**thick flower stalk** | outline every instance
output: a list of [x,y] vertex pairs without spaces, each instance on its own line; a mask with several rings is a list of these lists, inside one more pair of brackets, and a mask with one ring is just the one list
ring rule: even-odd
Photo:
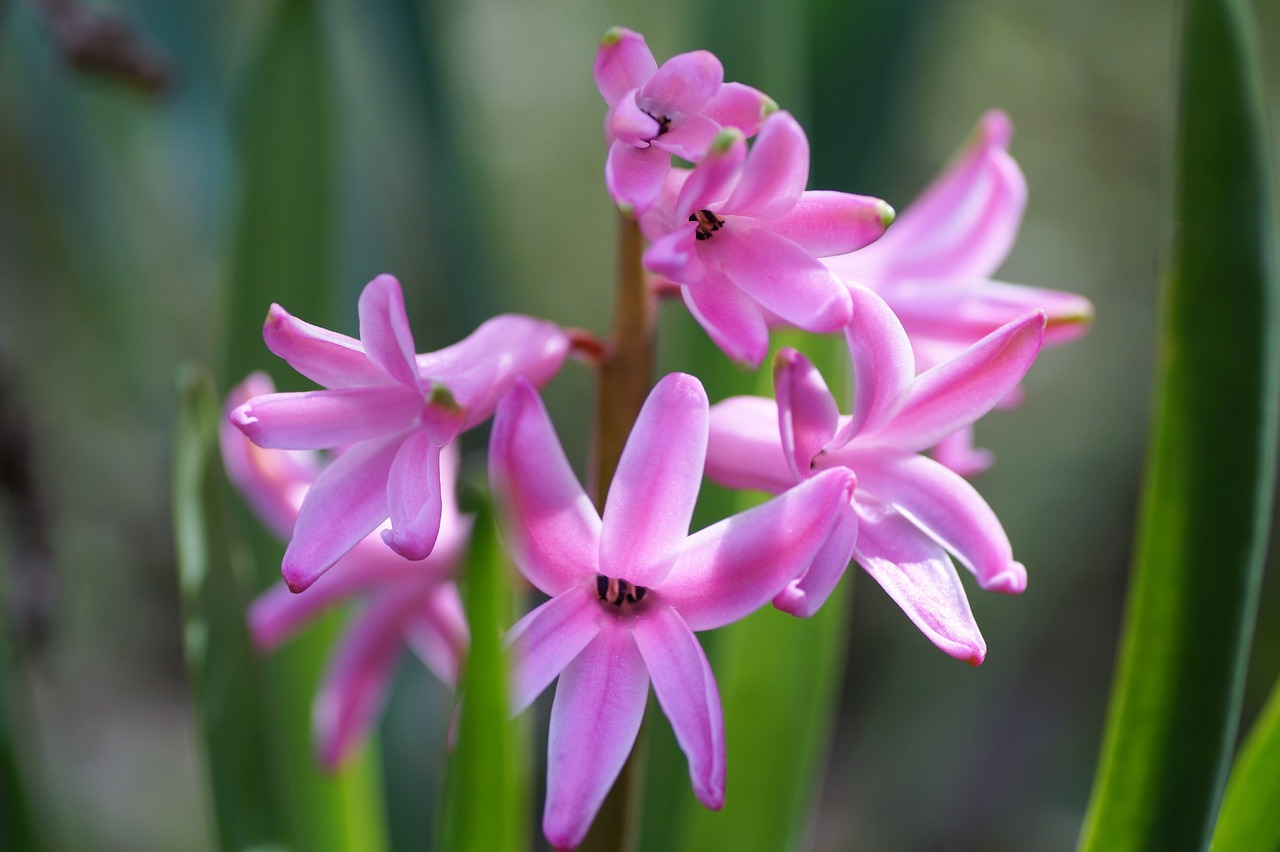
[[839,192],[805,191],[809,167],[809,143],[798,123],[785,111],[769,116],[749,152],[742,133],[731,128],[718,134],[698,165],[691,170],[672,170],[656,205],[639,221],[652,246],[643,254],[646,267],[679,286],[688,308],[720,348],[733,359],[757,367],[768,352],[768,322],[775,318],[810,332],[836,332],[850,321],[852,303],[844,283],[818,259],[857,250],[879,238],[893,218],[893,209],[879,199]]
[[[994,109],[983,116],[970,143],[918,198],[899,215],[892,228],[878,241],[854,252],[824,259],[824,264],[843,279],[864,285],[879,294],[899,317],[909,336],[918,366],[923,370],[947,360],[1004,324],[1035,309],[1046,312],[1045,345],[1057,345],[1077,338],[1087,332],[1094,310],[1088,299],[1073,293],[992,280],[1014,244],[1026,206],[1027,188],[1024,174],[1007,151],[1013,128],[1006,114]],[[971,429],[961,430],[942,442],[934,455],[964,475],[980,472],[991,464],[989,452],[973,450]]]
[[731,623],[765,604],[810,563],[830,534],[841,506],[848,505],[854,478],[842,468],[817,475],[769,502],[690,535],[688,529],[701,480],[708,432],[708,403],[701,384],[691,376],[673,373],[659,382],[646,401],[625,448],[601,515],[574,475],[536,392],[520,382],[497,408],[491,441],[490,472],[494,493],[503,516],[505,538],[522,574],[550,599],[520,620],[507,635],[515,661],[513,712],[522,711],[558,676],[548,743],[548,776],[543,828],[552,845],[564,850],[580,843],[633,746],[645,708],[650,682],[686,756],[695,795],[709,808],[723,804],[725,769],[723,722],[717,687],[706,657],[693,633]]
[[615,203],[626,212],[643,214],[654,202],[670,170],[672,155],[696,163],[722,128],[735,127],[748,137],[755,135],[766,116],[777,109],[776,103],[759,91],[743,84],[723,82],[724,70],[719,60],[708,51],[695,51],[674,56],[659,67],[641,34],[616,26],[603,36],[594,64],[595,83],[609,107],[603,128],[609,149],[605,172],[606,186]]
[[[247,617],[255,649],[264,653],[275,649],[318,615],[344,601],[357,598],[363,604],[338,642],[313,704],[313,733],[318,763],[332,771],[367,738],[381,712],[396,662],[406,643],[442,682],[453,687],[468,644],[468,633],[454,577],[470,532],[470,518],[459,514],[453,494],[457,471],[457,451],[449,446],[441,455],[442,506],[439,536],[433,553],[423,561],[410,561],[389,550],[376,535],[368,535],[304,592],[294,594],[283,581],[256,598]],[[229,477],[268,528],[283,539],[289,539],[305,496],[323,467],[317,453],[263,449],[250,442],[240,431],[225,423],[220,432],[221,451]],[[274,389],[266,375],[255,374],[231,392],[228,410]]]
[[505,315],[488,320],[461,342],[433,353],[415,355],[399,282],[387,274],[370,281],[359,299],[360,341],[296,320],[278,305],[272,305],[263,330],[267,346],[302,374],[323,386],[324,390],[257,395],[231,412],[230,420],[260,447],[283,449],[344,449],[316,479],[303,503],[283,559],[282,573],[290,588],[300,592],[390,517],[391,525],[380,534],[387,545],[407,559],[423,559],[432,552],[440,528],[442,507],[441,450],[463,431],[486,421],[502,394],[519,378],[541,386],[559,370],[570,348],[569,336],[555,324],[525,316]]
[[1013,559],[1010,543],[993,511],[965,479],[919,452],[982,416],[1014,388],[1036,357],[1044,336],[1045,314],[1035,311],[1007,324],[949,360],[916,376],[913,354],[904,329],[885,302],[869,290],[854,285],[854,318],[845,332],[852,358],[856,398],[852,414],[842,417],[825,382],[807,358],[792,350],[781,351],[775,366],[776,401],[755,397],[734,397],[713,407],[706,474],[721,485],[777,492],[836,468],[854,472],[858,481],[849,512],[843,512],[831,538],[806,571],[773,600],[777,607],[799,616],[809,616],[821,606],[843,574],[850,557],[870,573],[929,639],[951,656],[977,664],[983,660],[986,648],[948,551],[976,576],[982,589],[1011,594],[1025,590],[1025,567]]

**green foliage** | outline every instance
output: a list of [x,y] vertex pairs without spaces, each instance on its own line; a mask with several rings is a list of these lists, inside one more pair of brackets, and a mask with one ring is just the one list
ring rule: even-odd
[[1213,838],[1213,848],[1219,852],[1257,852],[1280,849],[1280,810],[1276,806],[1280,799],[1280,682],[1276,684],[1265,707],[1246,740],[1233,765]]

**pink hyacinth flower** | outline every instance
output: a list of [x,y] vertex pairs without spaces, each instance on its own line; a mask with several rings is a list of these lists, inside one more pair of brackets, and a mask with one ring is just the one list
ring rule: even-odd
[[367,284],[359,300],[360,341],[305,323],[273,304],[263,329],[267,346],[300,373],[326,388],[318,391],[267,394],[255,397],[231,412],[231,421],[260,447],[284,449],[346,448],[317,478],[304,501],[282,564],[282,574],[292,590],[300,592],[389,517],[392,525],[381,533],[386,544],[407,559],[423,559],[433,551],[441,519],[440,450],[462,432],[487,420],[502,394],[520,377],[540,386],[560,369],[569,349],[569,337],[555,324],[524,316],[504,315],[488,320],[461,342],[433,353],[415,355],[400,286],[394,277],[383,274]]
[[609,108],[604,125],[606,141],[609,147],[605,173],[607,190],[622,209],[639,214],[650,208],[670,170],[672,154],[695,163],[723,127],[736,127],[749,137],[756,133],[765,117],[778,106],[760,91],[738,83],[724,83],[721,62],[706,50],[674,55],[659,68],[642,35],[619,26],[609,30],[602,39],[594,64],[594,79]]
[[811,332],[834,332],[849,322],[852,304],[845,285],[817,259],[852,251],[876,240],[892,220],[893,210],[879,199],[839,192],[805,191],[809,165],[808,141],[798,123],[785,111],[769,116],[749,153],[741,132],[732,129],[721,132],[693,171],[673,171],[656,206],[641,219],[641,227],[652,244],[643,256],[646,267],[680,286],[686,305],[719,347],[735,360],[758,367],[768,349],[768,319],[774,317]]
[[834,398],[813,365],[796,351],[783,349],[775,365],[776,401],[755,397],[734,397],[713,407],[706,474],[725,486],[777,492],[831,469],[845,468],[857,475],[858,488],[852,499],[853,517],[843,517],[826,546],[806,571],[773,601],[778,608],[799,616],[811,615],[824,603],[847,567],[849,556],[871,574],[930,640],[949,655],[978,665],[987,651],[948,551],[976,576],[982,589],[1011,594],[1025,590],[1025,568],[1013,559],[1010,543],[993,511],[963,477],[919,452],[982,416],[1014,388],[1038,354],[1044,334],[1045,314],[1034,311],[1003,326],[953,358],[916,376],[912,352],[903,328],[885,302],[869,290],[854,285],[854,318],[845,333],[852,357],[856,398],[851,416],[840,416]]
[[643,715],[650,682],[685,754],[695,794],[707,807],[721,808],[724,795],[724,729],[717,687],[706,657],[693,633],[729,624],[765,604],[808,564],[830,533],[840,506],[848,504],[854,478],[842,469],[818,475],[767,503],[689,535],[688,529],[701,480],[706,447],[708,406],[703,386],[692,376],[672,373],[654,387],[627,441],[601,517],[576,479],[536,392],[519,383],[497,408],[491,437],[490,474],[508,545],[524,577],[552,598],[521,619],[506,637],[515,659],[513,710],[519,713],[559,676],[550,724],[544,832],[555,848],[568,849],[580,843],[632,747]]
[[[468,633],[454,576],[468,538],[471,519],[459,514],[453,494],[457,470],[457,450],[448,446],[441,455],[442,507],[439,536],[433,553],[424,561],[409,561],[389,550],[376,535],[363,539],[303,593],[293,593],[283,581],[256,598],[247,616],[254,646],[260,652],[271,652],[321,613],[351,598],[364,603],[338,642],[313,704],[313,732],[318,763],[334,771],[367,737],[379,718],[401,649],[406,643],[444,684],[453,687],[468,644]],[[261,449],[240,432],[225,422],[219,435],[227,474],[268,528],[283,539],[289,539],[306,493],[323,467],[317,453]],[[256,373],[231,392],[228,409],[273,390],[269,377]]]
[[[888,302],[908,332],[918,365],[923,369],[945,361],[1009,321],[1035,309],[1047,315],[1045,345],[1056,345],[1075,339],[1087,331],[1094,312],[1091,302],[1075,293],[998,282],[991,278],[1007,257],[1020,227],[1027,199],[1026,179],[1007,149],[1013,132],[1006,114],[995,109],[984,115],[971,142],[917,200],[904,210],[882,239],[865,248],[823,261],[842,279],[868,286]],[[935,449],[934,456],[966,476],[981,471],[990,465],[989,453],[973,450],[971,429],[956,432]]]

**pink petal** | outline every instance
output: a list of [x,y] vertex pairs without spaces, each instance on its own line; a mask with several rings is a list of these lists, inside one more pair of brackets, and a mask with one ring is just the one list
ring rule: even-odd
[[791,472],[797,482],[810,476],[812,460],[826,447],[836,433],[839,415],[835,400],[818,371],[806,357],[793,349],[785,348],[778,353],[774,363],[774,384],[779,416],[778,420],[783,446],[787,449]]
[[670,721],[679,745],[687,757],[692,785],[699,801],[708,808],[719,810],[724,804],[725,769],[725,747],[722,709],[715,679],[703,650],[692,632],[675,609],[661,608],[636,621],[633,631],[634,639],[648,669],[659,704]]
[[665,151],[652,147],[639,148],[630,146],[621,140],[615,140],[610,147],[606,162],[605,175],[606,188],[616,204],[638,215],[647,211],[651,208],[661,189],[670,168],[670,157]]
[[580,584],[545,602],[519,620],[506,635],[506,642],[513,660],[511,712],[514,716],[526,709],[601,630],[602,611],[593,591]]
[[272,304],[263,329],[264,340],[269,350],[289,363],[296,371],[326,388],[349,387],[386,384],[387,376],[369,361],[359,341],[305,322],[294,317],[278,305]]
[[630,433],[608,492],[603,515],[599,561],[601,574],[649,588],[658,585],[667,573],[685,539],[700,488],[706,453],[708,426],[708,401],[701,383],[689,374],[673,373],[661,379],[651,391]]
[[850,292],[854,307],[852,320],[845,330],[846,341],[850,351],[855,392],[852,415],[835,441],[836,446],[846,444],[852,436],[877,427],[889,421],[905,402],[915,376],[914,358],[908,337],[900,322],[884,301],[866,288],[851,284]]
[[986,471],[993,464],[994,458],[990,450],[975,448],[973,430],[971,425],[957,431],[939,441],[930,451],[932,458],[962,476],[970,478]]
[[722,126],[739,128],[746,137],[752,137],[758,132],[766,117],[777,110],[777,104],[770,98],[754,88],[733,81],[723,84],[701,112]]
[[762,227],[743,229],[740,222],[734,221],[701,244],[700,252],[708,266],[717,265],[731,281],[765,308],[789,323],[808,331],[832,332],[843,328],[851,319],[852,309],[848,288],[822,264],[794,243]]
[[283,578],[295,592],[304,590],[320,575],[389,517],[387,501],[387,479],[392,462],[406,435],[402,433],[361,443],[339,456],[319,475],[304,501],[282,563]]
[[596,85],[607,103],[611,106],[627,91],[643,87],[657,70],[657,64],[644,39],[639,33],[620,27],[613,27],[607,31],[602,39],[595,59],[593,72]]
[[895,212],[887,203],[877,198],[833,191],[809,191],[801,194],[800,198],[790,210],[769,221],[769,229],[795,243],[811,255],[819,258],[842,254],[862,248],[878,239],[893,220]]
[[929,640],[950,656],[977,665],[983,661],[986,647],[953,564],[943,549],[896,510],[860,493],[855,501],[861,519],[854,558],[881,586]]
[[1016,387],[1032,364],[1041,347],[1045,323],[1044,313],[1036,312],[1010,323],[978,342],[955,358],[933,368],[918,376],[905,403],[891,422],[880,429],[873,438],[908,451],[921,450],[933,445],[949,434],[972,423],[1000,402]]
[[737,215],[771,219],[787,213],[799,200],[808,180],[809,162],[809,146],[803,130],[788,112],[775,112],[765,121],[743,165],[741,177],[733,192],[720,211],[727,215]]
[[673,56],[660,66],[656,72],[644,86],[639,101],[643,108],[651,114],[668,118],[689,114],[698,113],[719,88],[723,80],[723,68],[719,60],[706,50],[698,50]]
[[442,506],[441,486],[441,448],[433,443],[425,431],[417,429],[404,440],[389,470],[387,486],[387,499],[391,528],[383,531],[382,538],[391,549],[406,559],[421,560],[431,553],[440,530]]
[[642,259],[646,268],[677,283],[693,285],[703,280],[707,270],[697,254],[696,245],[697,224],[687,223],[655,240],[644,253]]
[[785,490],[798,481],[789,466],[780,438],[778,409],[774,400],[751,396],[739,396],[724,400],[711,407],[709,414],[709,444],[705,471],[708,478],[725,487],[739,489],[753,489],[776,494]]
[[358,442],[400,431],[410,426],[423,407],[421,398],[396,385],[373,386],[292,393],[276,393],[255,397],[231,412],[230,421],[260,447],[279,449],[313,449],[330,448]]
[[546,837],[556,849],[570,849],[581,843],[604,798],[617,777],[635,741],[647,701],[649,680],[643,660],[629,630],[611,620],[561,675],[551,713],[548,746],[548,774],[543,826]]
[[722,129],[720,125],[703,115],[693,114],[673,121],[667,132],[652,140],[652,146],[692,162],[698,162]]
[[856,470],[861,490],[898,509],[918,527],[954,554],[976,576],[983,589],[1009,594],[1021,593],[1026,587],[1026,568],[1013,560],[1009,541],[995,514],[972,486],[955,472],[924,456],[885,449],[853,450],[846,448],[832,461]]
[[519,382],[499,405],[492,428],[489,459],[490,481],[503,521],[504,540],[522,574],[537,588],[554,597],[598,572],[600,519],[569,465],[540,399],[530,386]]
[[839,517],[828,540],[820,549],[806,570],[772,599],[776,608],[797,617],[811,617],[823,606],[846,571],[853,553],[853,547],[859,531],[858,519],[851,502],[840,507]]
[[397,280],[389,275],[380,275],[366,285],[358,303],[361,343],[369,359],[389,376],[406,387],[420,391],[420,385],[416,369],[413,338],[409,326],[401,289]]
[[345,633],[327,670],[313,704],[312,721],[319,763],[327,770],[334,771],[353,749],[366,739],[384,705],[391,674],[401,649],[400,624],[413,602],[393,596],[384,596],[372,602]]
[[730,517],[690,536],[678,561],[658,591],[661,598],[676,607],[693,631],[710,630],[740,619],[771,600],[809,565],[829,537],[844,505],[851,499],[855,480],[850,471],[839,469],[823,472],[759,506]]
[[733,360],[754,368],[760,365],[768,351],[768,329],[762,312],[756,301],[737,287],[718,271],[710,271],[695,284],[681,288],[684,301],[695,318],[721,350]]
[[452,688],[456,686],[462,663],[466,656],[469,643],[469,632],[456,583],[449,581],[423,594],[419,608],[404,627],[403,637],[424,664],[447,686]]
[[629,147],[647,148],[651,140],[660,134],[660,124],[654,117],[640,107],[637,101],[638,89],[625,94],[610,110],[606,120],[606,137],[615,142],[620,142]]
[[682,185],[677,198],[675,210],[675,222],[682,223],[697,211],[718,205],[729,193],[747,155],[747,148],[743,134],[735,129],[726,129],[717,134],[697,165]]

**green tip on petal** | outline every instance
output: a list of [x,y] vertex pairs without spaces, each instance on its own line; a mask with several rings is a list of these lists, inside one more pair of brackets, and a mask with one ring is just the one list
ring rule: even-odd
[[745,138],[741,130],[734,127],[727,127],[720,131],[713,139],[710,146],[710,152],[724,154],[732,147],[734,143]]
[[456,412],[461,411],[461,407],[447,387],[441,384],[432,384],[430,394],[428,400],[429,404],[437,408],[449,411]]
[[778,111],[779,107],[778,103],[768,96],[765,96],[761,105],[761,118],[763,119]]
[[628,203],[618,202],[617,207],[620,213],[628,218],[635,218],[635,209],[634,205]]
[[879,202],[880,208],[880,217],[881,223],[884,228],[888,228],[896,218],[896,213],[892,206],[882,200]]
[[623,35],[623,31],[621,27],[615,26],[607,30],[601,40],[601,46],[611,46],[621,42]]

